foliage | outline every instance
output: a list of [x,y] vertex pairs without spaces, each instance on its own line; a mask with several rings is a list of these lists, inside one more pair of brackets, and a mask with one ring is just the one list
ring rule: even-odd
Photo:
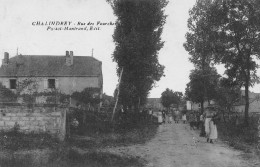
[[39,79],[38,79],[35,77],[30,77],[20,80],[17,81],[17,93],[18,95],[25,94],[31,94],[31,95],[36,93],[37,91],[38,93],[39,83]]
[[105,107],[112,107],[114,103],[114,97],[107,95],[104,93],[102,96],[102,103],[103,101],[102,106]]
[[100,89],[98,88],[85,88],[83,91],[79,92],[75,92],[71,95],[71,99],[72,98],[76,100],[85,104],[97,104],[101,102],[100,93]]
[[0,96],[1,102],[15,102],[17,98],[16,94],[12,91],[4,86],[0,83]]
[[245,110],[245,124],[248,124],[248,120],[249,98],[248,94],[249,90],[249,87],[254,85],[254,83],[260,81],[256,74],[258,66],[255,60],[260,58],[260,47],[259,49],[260,41],[260,20],[259,22],[260,14],[260,10],[259,12],[260,5],[258,0],[252,0],[248,1],[242,0],[225,0],[223,1],[213,1],[206,15],[208,19],[205,21],[211,28],[210,32],[206,34],[213,37],[211,43],[211,47],[214,52],[216,62],[220,62],[225,64],[226,69],[226,73],[230,79],[237,82],[241,86],[245,87],[245,97],[246,101]]
[[217,75],[216,70],[211,67],[214,62],[214,51],[212,48],[211,42],[214,37],[211,33],[211,29],[212,25],[207,22],[209,16],[208,15],[210,7],[211,1],[207,0],[198,0],[194,6],[189,12],[188,27],[189,31],[186,34],[186,41],[183,45],[187,52],[192,56],[188,59],[195,65],[195,70],[191,71],[190,77],[190,81],[187,85],[186,92],[186,97],[190,100],[194,102],[201,103],[202,107],[202,113],[203,111],[203,103],[204,101],[213,99],[215,95],[216,84],[214,82],[217,78],[213,75]]
[[216,93],[218,80],[219,76],[215,68],[211,67],[206,70],[206,76],[203,70],[199,69],[192,70],[189,77],[190,78],[190,82],[187,85],[185,94],[188,99],[194,102],[204,104],[202,103],[206,100],[211,100],[216,98]]
[[44,97],[45,99],[44,103],[51,104],[68,104],[70,99],[70,95],[69,95],[62,93],[55,89],[53,89],[51,90],[39,92],[37,91],[31,93],[33,94],[28,94],[28,92],[25,92],[19,95],[19,97],[21,97],[24,103],[25,103],[30,106],[31,106],[36,103],[36,98],[39,97]]
[[198,0],[194,6],[189,12],[188,27],[189,31],[186,34],[186,41],[183,46],[188,51],[191,56],[189,59],[195,66],[197,68],[204,70],[212,61],[214,54],[213,50],[211,48],[211,42],[214,37],[210,35],[211,29],[211,25],[207,22],[208,18],[207,12],[208,14],[209,12],[210,4],[211,2],[207,0]]
[[164,67],[158,61],[158,51],[163,47],[163,43],[161,40],[161,35],[163,30],[163,26],[165,23],[166,17],[164,13],[164,9],[167,4],[167,0],[150,0],[148,1],[144,0],[138,1],[140,0],[108,0],[112,7],[117,18],[115,31],[113,37],[116,47],[113,55],[113,59],[117,64],[117,74],[119,75],[122,69],[124,70],[120,87],[120,94],[119,99],[120,103],[129,106],[138,106],[144,104],[149,93],[149,92],[155,84],[155,82],[160,80],[163,75]]
[[243,123],[243,115],[239,115],[238,117],[235,115],[230,115],[229,118],[225,118],[226,122],[221,122],[218,126],[219,138],[224,141],[228,141],[229,145],[238,149],[248,152],[253,152],[256,147],[258,143],[259,138],[258,137],[258,129],[257,127],[259,126],[257,122],[259,118],[259,115],[253,115],[249,117],[250,121],[249,122],[249,126],[245,126]]
[[25,134],[21,132],[18,131],[17,127],[14,127],[14,128],[7,132],[0,132],[0,149],[2,150],[4,149],[11,150],[28,149],[35,149],[40,148],[38,149],[47,148],[53,148],[58,146],[59,144],[58,139],[53,138],[51,135],[45,133],[43,134],[39,134],[31,133]]
[[231,110],[231,109],[235,102],[238,102],[240,95],[240,88],[237,83],[235,83],[226,78],[221,78],[219,82],[219,85],[217,89],[217,98],[215,99],[218,104],[222,109],[223,111],[227,110],[229,113]]
[[178,107],[181,102],[183,94],[181,93],[183,92],[174,92],[168,88],[161,94],[161,101],[162,105],[166,108],[168,108],[173,104],[174,104]]

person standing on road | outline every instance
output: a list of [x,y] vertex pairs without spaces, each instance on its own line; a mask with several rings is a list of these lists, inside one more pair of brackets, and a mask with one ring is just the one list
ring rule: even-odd
[[182,118],[183,123],[186,124],[187,119],[186,118],[186,113],[183,113]]
[[153,117],[153,110],[150,108],[148,112],[150,121],[152,121]]
[[172,111],[171,109],[168,113],[168,123],[172,123],[172,119],[173,121],[172,116]]
[[207,138],[207,142],[209,142],[210,138],[209,140],[210,130],[210,122],[214,114],[211,108],[206,108],[204,112],[205,122],[204,121],[205,125],[204,123],[205,128],[206,138]]
[[201,114],[199,118],[201,131],[200,134],[201,137],[204,137],[205,135],[205,126],[204,125],[205,119],[203,114]]
[[162,112],[160,109],[159,112],[157,114],[158,120],[158,124],[162,124],[163,123]]
[[217,112],[215,111],[213,114],[213,116],[209,123],[209,128],[210,132],[209,133],[209,137],[210,143],[214,144],[213,143],[213,140],[216,140],[218,136],[217,129],[217,124],[220,120],[220,118]]
[[162,110],[163,123],[166,123],[166,114],[165,110]]

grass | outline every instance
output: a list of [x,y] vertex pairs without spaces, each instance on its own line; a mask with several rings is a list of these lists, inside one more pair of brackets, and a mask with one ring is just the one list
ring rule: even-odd
[[[28,154],[24,156],[18,158],[0,159],[0,166],[11,167],[32,167],[36,166],[61,167],[123,167],[121,166],[128,167],[132,166],[139,167],[143,167],[146,162],[146,161],[138,157],[136,157],[122,156],[110,153],[104,152],[99,152],[95,151],[83,153],[79,153],[76,149],[66,148],[59,151],[57,150],[53,152],[48,155],[44,155],[37,158],[37,157],[36,153],[32,154]],[[43,156],[47,157],[47,161],[41,161],[41,159],[45,157]]]
[[153,138],[155,135],[157,130],[157,126],[155,125],[144,125],[141,127],[129,130],[105,133],[94,133],[86,135],[87,137],[88,138],[81,137],[83,138],[79,138],[78,136],[70,138],[68,141],[69,145],[78,147],[83,148],[97,148],[111,146],[109,147],[118,146],[123,146],[135,144],[141,144],[146,142]]
[[[127,113],[124,115],[114,117],[117,119],[112,124],[106,116],[96,116],[89,114],[86,120],[87,124],[86,125],[80,124],[76,129],[72,129],[71,134],[72,134],[68,141],[69,145],[84,148],[96,148],[110,146],[118,146],[136,144],[144,143],[154,137],[156,133],[158,126],[154,124],[150,119],[144,115],[140,113]],[[79,115],[81,114],[76,112],[75,117],[80,121]]]
[[229,120],[225,123],[224,122],[220,122],[218,126],[219,138],[223,140],[228,142],[228,144],[236,149],[244,151],[246,153],[255,153],[259,155],[260,155],[260,151],[256,149],[257,144],[259,139],[258,135],[257,122],[258,118],[259,117],[255,116],[250,117],[249,126],[244,126],[243,121],[243,116],[242,116],[237,119],[239,119],[239,123],[237,125],[234,117]]
[[[15,167],[26,167],[41,166],[56,167],[83,166],[100,167],[104,166],[106,167],[133,166],[140,167],[145,165],[146,161],[137,157],[123,156],[106,152],[96,151],[100,148],[105,147],[112,147],[121,146],[144,143],[150,140],[155,136],[157,129],[157,125],[153,125],[150,121],[143,120],[130,120],[118,123],[114,125],[104,123],[103,121],[96,121],[91,123],[86,127],[81,127],[79,135],[72,137],[65,142],[61,142],[47,134],[36,134],[32,133],[26,134],[21,133],[17,130],[13,129],[12,131],[0,133],[0,166]],[[78,151],[77,148],[85,149],[85,152]]]
[[128,166],[143,167],[146,162],[142,159],[138,157],[128,157],[114,154],[106,152],[94,151],[89,152],[85,153],[80,153],[76,150],[72,149],[67,150],[69,151],[63,152],[63,155],[60,159],[60,155],[58,155],[59,159],[58,161],[56,157],[53,161],[49,163],[50,166],[61,167],[77,166],[96,167],[102,167],[100,166],[109,167],[119,167],[123,166],[128,167]]
[[45,133],[38,134],[34,133],[30,133],[26,134],[13,130],[6,132],[1,132],[0,135],[0,150],[9,150],[13,151],[22,150],[40,149],[49,148],[51,149],[57,147],[61,144],[57,139],[53,137],[49,134]]

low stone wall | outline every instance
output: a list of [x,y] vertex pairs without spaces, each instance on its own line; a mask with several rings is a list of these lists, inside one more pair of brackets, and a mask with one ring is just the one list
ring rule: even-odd
[[42,107],[44,106],[39,107],[35,107],[29,108],[25,106],[6,106],[4,107],[0,107],[0,130],[5,130],[3,131],[9,130],[17,126],[19,127],[19,130],[26,133],[31,132],[39,133],[46,132],[58,137],[62,140],[65,138],[66,132],[66,114],[68,110],[68,108],[62,107]]

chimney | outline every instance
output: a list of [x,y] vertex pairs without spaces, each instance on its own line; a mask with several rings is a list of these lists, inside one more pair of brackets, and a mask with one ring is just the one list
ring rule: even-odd
[[69,66],[73,65],[73,51],[66,51],[66,65]]
[[66,57],[69,57],[69,51],[66,51]]
[[2,65],[8,65],[9,61],[9,53],[8,52],[4,52],[4,59],[2,61]]

